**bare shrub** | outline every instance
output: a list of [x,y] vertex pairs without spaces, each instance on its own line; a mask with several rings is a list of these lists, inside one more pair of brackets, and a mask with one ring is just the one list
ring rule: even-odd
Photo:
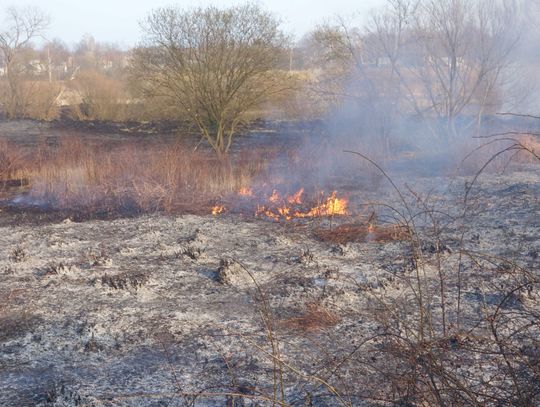
[[318,119],[327,113],[328,107],[319,95],[311,92],[310,88],[314,74],[309,71],[294,71],[290,72],[280,71],[274,73],[283,85],[283,91],[269,95],[266,99],[264,103],[251,111],[247,115],[254,118],[297,120],[307,120]]
[[[520,142],[516,141],[485,161],[466,189],[462,213],[449,224],[444,220],[452,216],[431,208],[424,200],[412,191],[407,195],[399,189],[383,170],[378,167],[396,190],[401,205],[392,206],[396,214],[409,229],[410,267],[400,275],[391,276],[399,282],[399,295],[387,295],[384,290],[372,290],[370,305],[361,315],[378,325],[377,336],[371,339],[362,353],[348,360],[348,367],[356,366],[358,378],[370,372],[364,387],[363,397],[371,398],[376,397],[390,403],[404,405],[502,405],[507,403],[522,406],[535,405],[538,401],[538,325],[539,317],[534,296],[540,282],[536,273],[526,267],[527,263],[518,258],[506,258],[470,249],[464,237],[470,228],[471,218],[469,196],[479,175],[502,153],[527,153],[538,159],[536,155]],[[461,236],[454,250],[445,250],[444,241],[453,237],[451,230],[458,230]],[[426,250],[426,243],[435,242],[432,249]]]
[[[57,82],[49,82],[20,78],[17,82],[17,94],[15,103],[16,107],[13,114],[15,118],[27,118],[41,120],[53,120],[58,118],[59,110],[58,99],[61,92],[61,85]],[[0,93],[4,94],[10,92],[8,84],[4,82],[0,82]]]
[[74,108],[73,113],[76,118],[81,119],[85,119],[109,121],[121,121],[127,119],[127,102],[129,97],[125,88],[124,83],[118,80],[112,79],[96,71],[85,71],[77,75],[74,85],[82,100],[81,105]]
[[53,120],[58,118],[60,113],[60,108],[58,101],[63,87],[57,82],[33,81],[25,84],[29,89],[27,93],[29,96],[29,101],[26,110],[25,117],[40,120]]
[[183,115],[188,117],[196,125],[202,136],[212,147],[218,155],[226,154],[237,131],[247,112],[260,104],[271,93],[281,88],[281,82],[272,74],[280,59],[280,50],[285,43],[285,38],[278,28],[279,23],[275,17],[254,4],[249,4],[221,9],[214,7],[198,8],[186,11],[173,7],[162,8],[152,11],[143,23],[145,40],[133,53],[132,80],[143,96],[165,98]]
[[5,23],[0,31],[0,55],[3,61],[5,68],[5,72],[2,89],[0,93],[0,103],[5,113],[8,118],[17,118],[25,116],[28,103],[28,87],[25,81],[26,72],[24,61],[22,57],[26,48],[34,38],[42,37],[49,24],[49,17],[39,9],[34,7],[11,7],[6,10],[6,18]]

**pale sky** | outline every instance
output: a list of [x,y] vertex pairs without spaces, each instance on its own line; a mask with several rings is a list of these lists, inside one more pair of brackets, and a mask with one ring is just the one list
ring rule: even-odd
[[[36,6],[51,16],[51,26],[46,34],[48,39],[59,38],[71,45],[79,41],[85,33],[92,34],[97,41],[113,42],[125,47],[133,45],[140,39],[139,21],[143,19],[151,9],[174,4],[186,7],[193,5],[209,5],[224,6],[245,3],[237,0],[182,0],[178,1],[170,0],[0,0],[0,22],[4,17],[4,10],[10,6],[23,6],[27,5]],[[385,0],[260,0],[256,2],[266,9],[273,12],[282,19],[284,30],[298,38],[317,24],[338,15],[348,18],[354,15],[361,17],[375,7],[383,4]]]

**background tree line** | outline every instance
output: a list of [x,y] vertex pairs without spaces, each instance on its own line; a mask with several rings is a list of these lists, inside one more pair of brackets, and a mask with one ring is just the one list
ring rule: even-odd
[[[531,91],[531,81],[524,69],[539,62],[533,57],[520,51],[534,24],[525,21],[525,3],[517,0],[389,0],[360,25],[341,19],[318,26],[295,44],[282,31],[277,17],[258,6],[249,4],[222,9],[214,7],[187,9],[172,7],[153,10],[142,23],[143,37],[135,49],[123,50],[111,44],[97,43],[89,34],[72,48],[59,40],[47,41],[45,35],[51,19],[40,10],[28,8],[9,8],[0,36],[0,104],[6,118],[57,119],[62,110],[74,119],[111,120],[185,120],[195,125],[205,140],[220,154],[227,152],[239,125],[256,118],[302,119],[336,117],[344,118],[348,126],[390,148],[404,127],[420,122],[427,136],[449,141],[463,133],[481,133],[485,116],[520,103]],[[516,80],[528,77],[526,89]]]

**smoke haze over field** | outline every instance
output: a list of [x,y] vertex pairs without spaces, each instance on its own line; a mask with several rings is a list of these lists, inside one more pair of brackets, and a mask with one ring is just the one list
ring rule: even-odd
[[[106,5],[103,0],[91,2],[56,0],[47,1],[25,0],[10,10],[13,0],[0,0],[0,21],[6,15],[1,34],[7,39],[0,48],[5,90],[0,105],[8,118],[33,118],[51,120],[66,116],[77,120],[128,121],[186,120],[196,126],[219,155],[227,153],[239,124],[261,120],[323,120],[332,141],[342,149],[360,148],[371,156],[385,156],[390,153],[427,151],[449,157],[450,147],[459,152],[464,144],[491,131],[494,122],[501,127],[500,112],[537,113],[539,104],[540,2],[533,0],[368,0],[361,2],[338,0],[329,5],[320,1],[259,0],[249,5],[243,0],[196,0],[176,1],[177,8],[166,8],[171,0],[129,3],[118,1]],[[257,65],[247,82],[243,71],[232,86],[219,87],[246,62]],[[24,41],[15,40],[25,21],[35,27]],[[256,47],[251,47],[252,33],[263,34]]]
[[[116,1],[98,0],[92,1],[74,0],[70,1],[64,0],[29,0],[25,1],[5,0],[0,0],[0,17],[6,8],[15,5],[19,7],[25,5],[36,6],[51,15],[52,23],[47,38],[59,38],[68,43],[74,43],[80,40],[85,33],[90,33],[99,41],[113,42],[125,47],[133,46],[140,39],[139,21],[145,17],[150,10],[154,8],[176,4],[182,7],[215,5],[221,7],[244,3],[237,0],[219,0],[215,1],[201,0],[175,1],[171,0],[155,0],[151,2],[139,0],[128,1],[124,0]],[[367,13],[371,8],[380,6],[385,0],[367,0],[360,2],[352,0],[337,0],[330,3],[324,0],[264,0],[257,3],[279,16],[283,21],[283,27],[287,31],[298,37],[312,29],[317,24],[336,15],[349,16],[354,13]]]

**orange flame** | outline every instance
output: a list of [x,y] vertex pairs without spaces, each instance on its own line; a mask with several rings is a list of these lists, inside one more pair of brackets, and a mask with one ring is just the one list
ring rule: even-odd
[[[330,217],[338,215],[347,215],[348,200],[344,198],[338,198],[336,190],[325,198],[323,193],[319,204],[311,208],[303,206],[302,196],[304,192],[303,187],[292,195],[283,197],[277,190],[273,190],[271,195],[267,199],[267,205],[257,204],[257,208],[255,212],[255,217],[265,217],[275,221],[286,220],[288,221],[297,218]],[[253,191],[246,187],[239,189],[238,195],[245,197],[254,197]],[[222,205],[217,205],[212,208],[212,215],[218,215],[224,212],[226,208]]]
[[287,198],[287,202],[290,204],[302,204],[302,195],[304,191],[304,188],[299,189],[296,193],[292,195]]
[[212,208],[212,215],[216,216],[224,212],[225,211],[225,207],[222,205],[217,205]]
[[277,190],[273,190],[272,194],[268,199],[270,202],[275,203],[279,202],[280,198],[281,199],[278,191]]
[[247,187],[243,187],[239,189],[238,195],[245,197],[252,197],[254,196],[253,193],[252,189],[251,189]]
[[[290,207],[285,204],[279,207],[274,207],[258,206],[255,216],[264,216],[273,220],[278,221],[283,219],[288,221],[294,218],[327,217],[327,216],[346,215],[347,211],[348,202],[346,199],[337,197],[337,193],[335,190],[331,195],[318,205],[306,211],[300,211],[298,210],[293,213]],[[293,195],[286,198],[287,203],[298,205],[301,204],[301,196],[303,192],[303,188]],[[279,194],[275,190],[269,200],[270,202],[275,203],[279,200]]]
[[268,209],[264,206],[257,205],[257,210],[255,214],[256,217],[263,216],[264,216],[275,221],[279,221],[280,219],[280,215],[272,212],[270,209]]
[[319,205],[311,209],[307,213],[299,212],[295,213],[294,217],[301,217],[299,218],[310,217],[333,216],[338,215],[346,215],[347,213],[348,200],[341,198],[337,198],[337,193],[335,190],[326,200]]

